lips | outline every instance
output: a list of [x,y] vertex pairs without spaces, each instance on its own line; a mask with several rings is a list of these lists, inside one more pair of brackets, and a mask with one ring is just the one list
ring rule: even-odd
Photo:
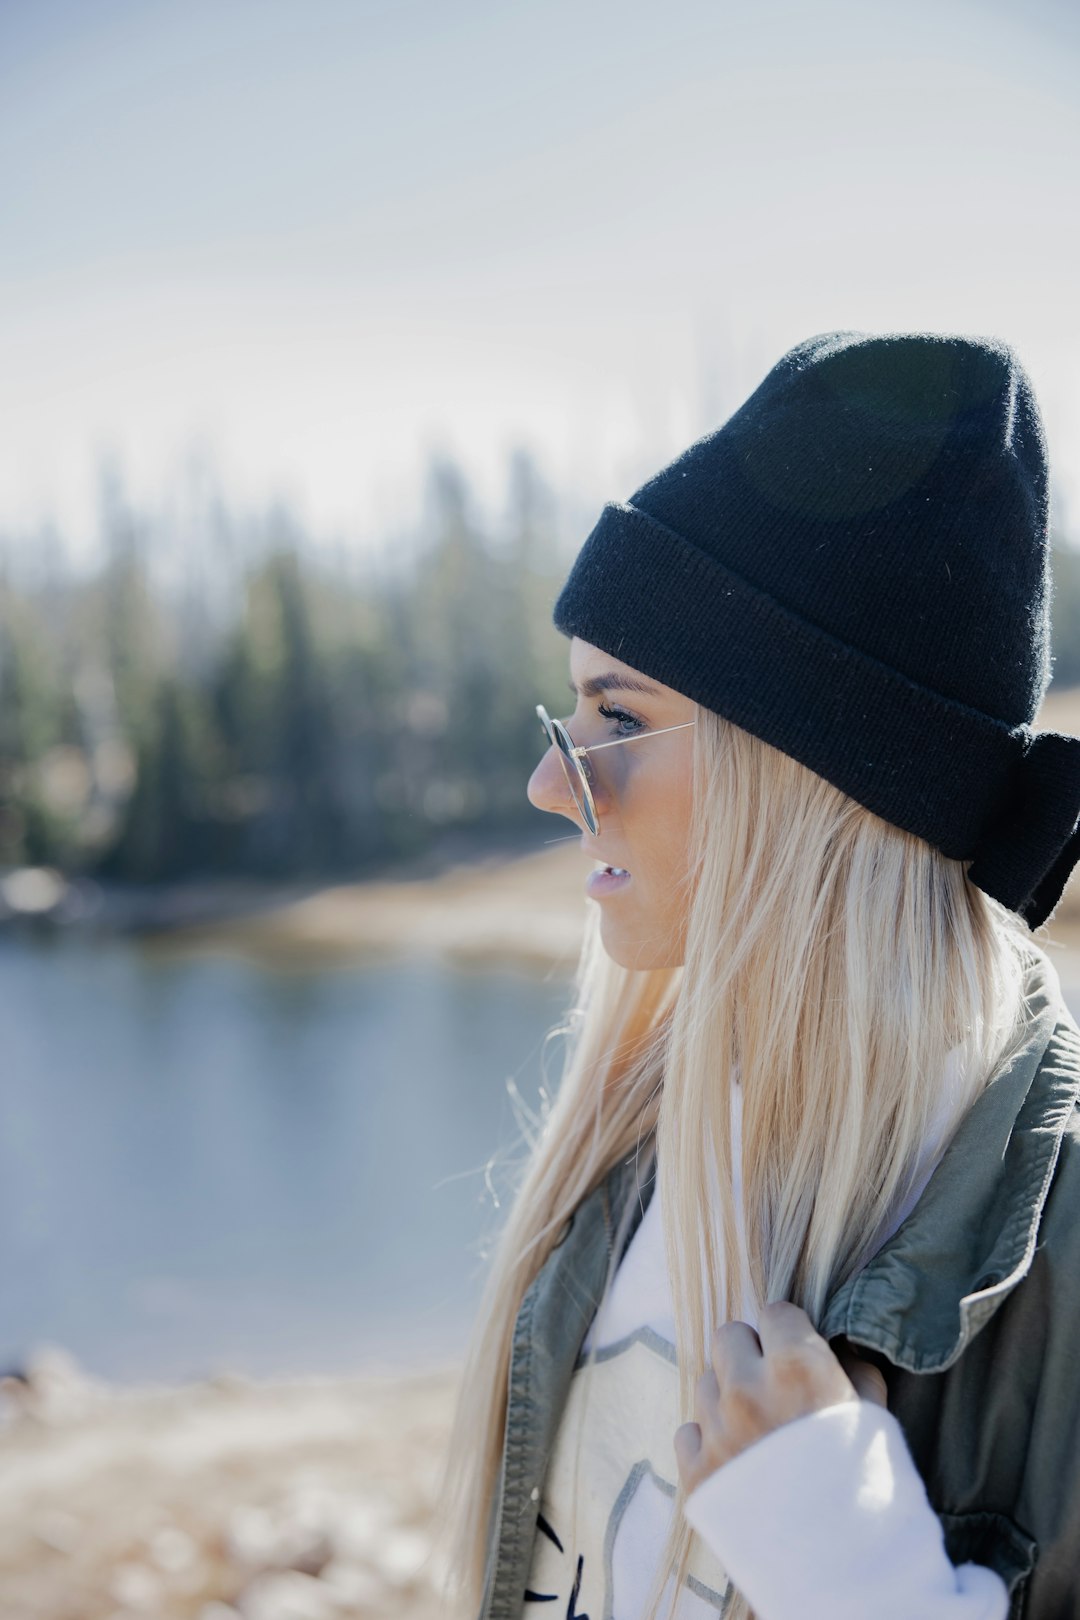
[[598,863],[602,869],[610,871],[623,872],[630,876],[629,869],[616,863],[608,863],[595,852],[588,849],[582,844],[583,851]]
[[629,875],[629,869],[615,863],[607,863],[594,856],[600,869],[608,871],[612,871]]
[[629,871],[616,871],[608,867],[597,865],[587,876],[585,884],[586,893],[593,899],[603,900],[625,891],[632,879]]

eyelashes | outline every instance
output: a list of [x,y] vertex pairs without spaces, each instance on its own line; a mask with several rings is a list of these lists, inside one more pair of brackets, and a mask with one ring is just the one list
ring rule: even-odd
[[629,724],[630,729],[620,733],[624,735],[632,735],[637,731],[642,729],[643,723],[625,710],[609,708],[602,703],[598,704],[598,712],[605,718]]

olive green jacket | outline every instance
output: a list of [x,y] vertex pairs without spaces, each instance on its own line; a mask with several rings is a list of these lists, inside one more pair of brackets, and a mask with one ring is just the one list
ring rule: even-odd
[[[913,1211],[862,1271],[830,1297],[819,1329],[831,1342],[845,1337],[886,1374],[889,1407],[899,1420],[956,1564],[972,1561],[998,1570],[1010,1592],[1009,1620],[1077,1620],[1080,1608],[1080,1030],[1062,1001],[1057,973],[1047,956],[1033,944],[1026,986],[1029,1033],[1022,1050],[968,1111]],[[578,1353],[599,1300],[620,1212],[631,1195],[639,1201],[626,1242],[636,1229],[655,1183],[640,1184],[636,1159],[620,1162],[581,1204],[521,1302],[514,1331],[501,1476],[489,1519],[487,1579],[480,1620],[520,1620],[542,1483]]]

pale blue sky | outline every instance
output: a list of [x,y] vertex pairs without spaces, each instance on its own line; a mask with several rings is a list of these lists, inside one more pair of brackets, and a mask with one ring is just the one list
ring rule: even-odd
[[1077,314],[1080,9],[1070,4],[822,0],[817,4],[537,0],[537,4],[346,0],[0,0],[0,533],[53,516],[80,549],[95,533],[95,459],[104,448],[120,455],[136,498],[155,502],[196,445],[212,447],[231,496],[256,505],[284,493],[310,522],[364,544],[419,507],[424,459],[432,447],[457,454],[492,512],[502,500],[508,450],[530,443],[550,479],[586,511],[630,491],[697,435],[722,422],[791,343],[832,328],[988,332],[1012,341],[1031,374],[1046,417],[1055,484],[1080,527],[1080,325]]

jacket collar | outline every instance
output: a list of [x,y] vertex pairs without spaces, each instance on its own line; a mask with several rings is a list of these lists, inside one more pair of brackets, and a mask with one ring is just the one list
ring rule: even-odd
[[1080,1097],[1080,1030],[1063,1002],[1057,970],[1042,950],[1032,944],[1025,976],[1027,1034],[1024,1044],[968,1110],[911,1214],[865,1267],[829,1299],[819,1330],[829,1339],[841,1334],[881,1353],[897,1366],[916,1372],[937,1372],[950,1366],[1028,1272],[1065,1130]]
[[[987,1087],[964,1116],[912,1212],[867,1265],[828,1299],[819,1330],[828,1340],[842,1335],[883,1355],[896,1366],[916,1372],[935,1372],[949,1367],[1030,1269],[1043,1210],[1066,1126],[1080,1098],[1080,1031],[1063,1001],[1057,971],[1043,951],[1031,943],[1025,977],[1027,1038],[1004,1070]],[[606,1205],[618,1209],[626,1197],[637,1194],[631,1237],[653,1193],[654,1179],[637,1188],[633,1160],[615,1166],[602,1188]]]

